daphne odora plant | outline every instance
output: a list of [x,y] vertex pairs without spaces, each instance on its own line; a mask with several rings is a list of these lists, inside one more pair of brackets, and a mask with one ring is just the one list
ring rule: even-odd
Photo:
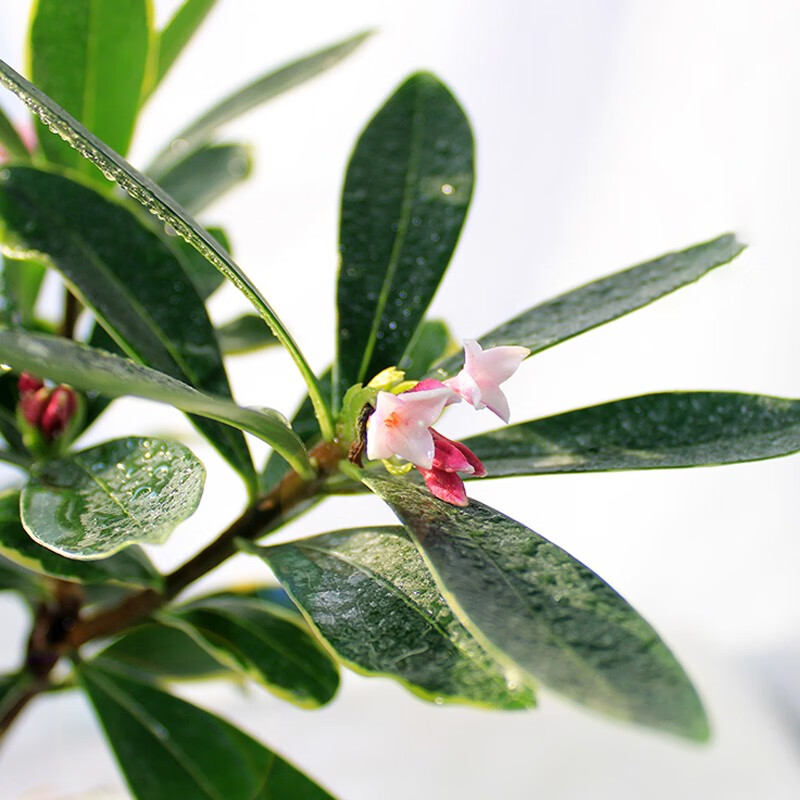
[[[711,465],[767,458],[800,450],[800,405],[794,400],[721,392],[669,392],[629,398],[499,428],[456,443],[435,427],[447,405],[460,401],[509,423],[510,410],[501,386],[527,357],[654,301],[736,258],[743,248],[731,234],[632,267],[533,307],[477,339],[468,330],[462,351],[443,322],[426,316],[463,227],[474,184],[473,138],[466,116],[448,89],[433,74],[416,73],[399,87],[366,126],[352,153],[342,193],[335,347],[332,368],[316,376],[292,335],[234,258],[226,232],[197,222],[214,200],[246,178],[251,157],[245,146],[217,141],[221,124],[335,63],[359,46],[364,34],[287,65],[223,100],[178,134],[143,173],[124,160],[139,112],[213,3],[187,0],[166,28],[154,31],[146,2],[99,3],[96,17],[77,0],[39,0],[31,26],[32,83],[0,61],[0,80],[42,120],[33,147],[1,116],[0,233],[3,256],[0,401],[1,458],[21,476],[0,495],[0,588],[19,593],[34,610],[29,644],[18,671],[0,678],[0,717],[5,731],[31,700],[57,690],[82,690],[94,708],[134,796],[141,798],[324,798],[332,796],[275,753],[218,717],[171,694],[170,682],[202,678],[249,680],[303,708],[328,703],[337,691],[340,666],[398,681],[423,700],[506,710],[532,708],[540,685],[604,714],[700,742],[709,737],[709,723],[697,692],[674,656],[648,623],[596,573],[525,525],[467,496],[469,480],[511,476]],[[185,445],[149,433],[81,448],[80,437],[121,395],[145,398],[179,408],[245,482],[246,507],[214,541],[167,575],[158,572],[140,545],[161,543],[197,508],[206,478],[204,467]],[[237,406],[224,366],[230,356],[282,345],[294,360],[309,392],[290,423],[278,411]],[[327,496],[372,492],[394,511],[400,524],[336,530],[277,545],[262,541]],[[238,552],[266,561],[263,586],[184,599],[184,590]],[[206,301],[228,279],[252,305],[254,312],[216,327],[207,314]],[[36,300],[47,272],[64,283],[64,312],[55,323],[42,320]],[[254,464],[244,432],[273,447],[265,465]],[[126,49],[108,46],[120,30],[126,30]]]

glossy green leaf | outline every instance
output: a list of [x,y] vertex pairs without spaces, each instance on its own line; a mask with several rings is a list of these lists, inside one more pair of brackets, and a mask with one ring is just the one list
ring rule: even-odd
[[185,153],[196,149],[209,141],[219,127],[252,109],[307,81],[337,64],[353,52],[370,36],[372,32],[364,32],[292,62],[274,71],[270,71],[244,87],[225,97],[174,137],[171,145],[158,155],[148,171],[160,182],[162,175]]
[[[313,403],[307,395],[296,411],[291,421],[291,427],[307,448],[320,438],[320,428],[314,413]],[[274,487],[287,472],[290,468],[285,458],[279,452],[272,452],[269,456],[259,479],[259,485],[263,495]],[[332,371],[328,368],[319,379],[319,385],[324,396],[329,397],[331,392]]]
[[163,78],[193,36],[215,4],[217,0],[186,0],[158,36],[155,45],[157,52],[157,65],[152,80],[145,86],[145,97],[149,96]]
[[4,296],[7,311],[14,322],[26,326],[32,326],[34,322],[34,311],[46,270],[44,265],[32,259],[26,260],[18,260],[0,256],[0,268],[3,272],[0,276],[0,295]]
[[[245,314],[221,326],[217,331],[221,350],[227,355],[244,354],[278,344],[277,340],[270,330],[259,316],[250,314]],[[312,406],[311,413],[312,420],[314,419]]]
[[[225,277],[215,268],[196,250],[179,237],[171,237],[168,242],[181,253],[183,259],[182,264],[186,272],[192,280],[201,298],[205,301],[224,283]],[[216,227],[208,227],[208,232],[226,252],[232,253],[231,244],[225,231]]]
[[17,386],[18,377],[10,373],[0,372],[0,434],[7,443],[12,452],[22,454],[27,452],[17,427],[16,408],[19,398]]
[[[34,7],[30,33],[30,62],[33,81],[74,117],[117,152],[124,154],[130,143],[138,113],[148,60],[150,33],[150,2],[144,0],[39,0]],[[40,137],[41,145],[49,160],[89,171],[89,165],[62,143],[42,131]]]
[[318,386],[315,376],[293,338],[260,292],[217,241],[168,195],[151,180],[137,171],[122,157],[112,150],[42,92],[0,59],[0,83],[19,97],[48,127],[98,167],[132,197],[173,228],[176,233],[198,251],[243,293],[270,327],[292,358],[305,381],[314,405],[315,414],[326,437],[332,438],[334,433],[332,413]]
[[10,157],[19,159],[28,160],[30,155],[18,132],[0,107],[0,149],[5,150]]
[[708,739],[708,723],[696,691],[675,658],[652,629],[622,597],[593,572],[564,551],[525,526],[474,500],[465,508],[448,505],[405,480],[373,475],[363,480],[389,504],[407,528],[451,606],[479,639],[490,643],[536,680],[573,700],[610,715],[697,740]]
[[237,406],[227,399],[203,394],[165,374],[112,354],[67,339],[0,328],[0,351],[5,362],[18,372],[26,371],[45,376],[57,382],[67,383],[80,390],[97,392],[109,397],[136,396],[172,405],[186,412],[222,422],[253,434],[269,444],[278,452],[301,474],[308,477],[313,475],[303,443],[290,427],[282,415],[271,409],[256,410]]
[[[215,333],[202,301],[173,252],[128,209],[63,176],[26,167],[7,167],[0,179],[0,236],[4,250],[12,256],[39,253],[57,268],[84,305],[88,306],[122,349],[134,359],[212,393],[230,397],[230,389]],[[254,469],[242,434],[227,427],[204,420],[196,422],[199,428],[249,483],[254,479]]]
[[512,426],[466,439],[465,443],[480,457],[492,477],[549,473],[583,472],[701,466],[766,459],[800,451],[800,401],[765,396],[715,392],[674,392],[633,397]]
[[534,692],[483,649],[451,612],[417,551],[401,527],[381,527],[339,531],[285,544],[249,550],[264,558],[325,641],[343,662],[362,674],[387,676],[397,680],[426,700],[470,703],[502,709],[519,709],[535,705]]
[[45,593],[38,576],[0,555],[0,592],[7,591],[19,592],[27,596],[41,598]]
[[39,464],[22,492],[20,504],[22,523],[33,539],[59,554],[76,559],[101,559],[135,543],[163,543],[176,526],[194,512],[201,498],[205,474],[203,466],[187,448],[177,443],[152,439],[129,438],[111,441],[65,457]]
[[403,83],[368,125],[358,141],[350,161],[343,190],[340,227],[340,266],[337,296],[338,314],[336,375],[334,385],[337,405],[349,385],[363,383],[388,366],[397,365],[414,341],[414,336],[451,258],[470,202],[474,177],[473,139],[467,118],[451,92],[432,75],[420,72]]
[[446,323],[440,320],[425,320],[417,330],[417,335],[410,347],[397,366],[406,373],[408,379],[418,379],[423,377],[433,364],[439,361],[451,352],[456,351],[458,347],[454,340]]
[[72,558],[67,558],[35,542],[23,528],[20,518],[20,494],[17,490],[0,493],[0,554],[13,563],[40,575],[87,584],[104,583],[108,582],[129,586],[159,589],[164,581],[141,548],[131,547],[111,557],[92,561],[78,561]]
[[298,624],[296,615],[264,600],[229,594],[213,597],[203,598],[172,610],[163,620],[173,619],[202,644],[220,661],[260,684],[282,698],[306,708],[319,707],[332,699],[339,685],[338,668],[302,623]]
[[101,722],[133,795],[140,800],[266,800],[331,800],[331,796],[288,763],[256,741],[220,718],[146,683],[134,680],[117,673],[83,664],[77,672]]
[[206,146],[190,153],[186,158],[178,162],[160,177],[159,184],[170,196],[191,214],[198,214],[231,189],[246,180],[252,169],[252,155],[249,147],[238,144],[220,144]]
[[92,663],[138,675],[145,679],[154,679],[176,680],[213,678],[232,673],[189,635],[176,627],[157,623],[147,623],[129,630],[93,658]]
[[[505,345],[520,345],[529,348],[533,354],[644,306],[700,278],[712,269],[728,263],[745,249],[732,234],[726,234],[708,242],[646,262],[585,285],[531,308],[479,338],[484,348]],[[438,368],[449,374],[457,372],[463,364],[463,353],[459,353],[438,364]]]

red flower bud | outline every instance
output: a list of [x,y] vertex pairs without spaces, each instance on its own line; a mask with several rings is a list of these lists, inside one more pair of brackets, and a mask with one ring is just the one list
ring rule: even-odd
[[27,391],[21,394],[20,406],[24,419],[32,426],[38,427],[50,397],[50,390],[41,385],[40,388]]
[[61,385],[54,389],[41,415],[40,428],[44,439],[48,442],[52,441],[63,433],[77,408],[77,400],[74,390],[67,386]]
[[456,506],[466,506],[468,501],[463,481],[458,472],[475,477],[482,477],[486,475],[485,467],[475,454],[464,444],[451,440],[430,428],[434,443],[434,456],[431,470],[417,467],[430,491],[441,500]]
[[35,392],[42,388],[44,385],[43,381],[28,373],[24,372],[20,374],[18,381],[18,390],[21,396],[30,393]]

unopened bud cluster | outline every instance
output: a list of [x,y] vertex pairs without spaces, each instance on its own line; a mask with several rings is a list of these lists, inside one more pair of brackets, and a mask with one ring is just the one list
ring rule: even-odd
[[62,384],[52,388],[47,387],[42,380],[27,373],[22,373],[17,381],[20,398],[19,405],[20,413],[27,424],[38,432],[45,444],[50,444],[63,435],[78,409],[78,399],[74,390],[69,386]]

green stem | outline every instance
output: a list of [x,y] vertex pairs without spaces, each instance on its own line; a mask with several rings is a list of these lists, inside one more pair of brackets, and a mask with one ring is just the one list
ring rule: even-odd
[[51,99],[0,59],[0,83],[18,96],[44,123],[84,157],[93,163],[135,200],[143,205],[163,222],[169,225],[239,289],[247,297],[295,362],[306,384],[325,441],[332,441],[335,434],[332,413],[323,397],[319,382],[289,332],[256,287],[216,240],[167,194],[150,179],[136,170],[122,157],[97,138]]

